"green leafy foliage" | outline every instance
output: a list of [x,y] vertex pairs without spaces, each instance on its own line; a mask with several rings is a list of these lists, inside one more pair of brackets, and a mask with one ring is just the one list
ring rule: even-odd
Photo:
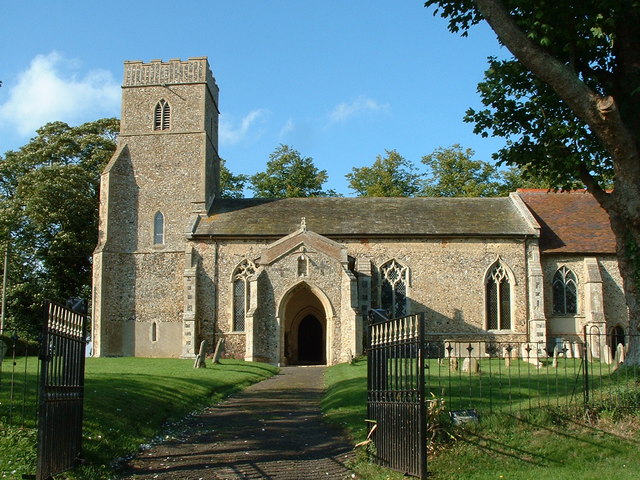
[[463,150],[461,146],[456,144],[448,148],[439,148],[432,153],[423,157],[422,161],[428,168],[429,172],[424,182],[423,194],[427,196],[450,197],[488,197],[506,195],[510,192],[505,189],[505,185],[497,168],[492,164],[479,160],[473,160],[474,151],[470,149]]
[[[485,108],[481,110],[469,109],[464,120],[474,123],[476,133],[507,138],[507,145],[494,156],[500,163],[520,166],[546,180],[554,187],[572,188],[581,185],[580,168],[589,173],[601,185],[609,183],[613,176],[612,150],[603,144],[599,135],[564,101],[560,100],[558,92],[515,59],[501,60],[491,57],[483,80],[477,87]],[[588,0],[580,2],[552,2],[512,0],[494,2],[504,8],[510,18],[531,43],[531,48],[570,67],[576,78],[596,94],[613,96],[625,124],[637,130],[637,114],[640,101],[636,88],[640,83],[640,69],[637,63],[640,27],[640,1]],[[450,32],[466,34],[472,26],[482,21],[483,17],[476,3],[469,0],[427,0],[424,6],[435,7],[433,13],[448,19]]]
[[378,155],[371,167],[352,167],[352,172],[345,175],[349,183],[349,188],[359,196],[380,197],[408,197],[415,196],[419,191],[419,175],[414,164],[400,155],[396,150],[385,150],[386,156]]
[[220,159],[220,193],[222,198],[242,198],[243,194],[244,188],[248,180],[248,176],[243,174],[233,174],[226,166],[226,162],[224,159]]
[[333,190],[326,191],[322,190],[322,186],[327,181],[328,176],[325,170],[320,170],[314,165],[312,157],[304,157],[296,150],[287,145],[280,144],[270,155],[266,171],[254,174],[249,178],[251,190],[255,193],[256,197],[267,198],[310,197],[316,197],[337,196]]
[[17,151],[8,151],[0,161],[0,248],[10,250],[9,285],[7,289],[7,319],[10,327],[32,335],[40,319],[40,306],[46,297],[61,302],[70,297],[90,298],[91,268],[91,256],[97,242],[99,180],[101,172],[115,150],[119,121],[115,119],[102,119],[75,127],[59,122],[49,123],[38,130],[36,137]]

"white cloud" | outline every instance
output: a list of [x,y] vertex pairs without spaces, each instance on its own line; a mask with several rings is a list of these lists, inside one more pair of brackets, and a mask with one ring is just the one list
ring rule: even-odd
[[225,116],[221,116],[219,128],[219,139],[221,144],[232,145],[239,143],[249,137],[252,133],[254,137],[259,137],[262,133],[261,131],[254,133],[257,123],[258,125],[268,112],[263,109],[258,109],[250,112],[238,122],[234,122],[233,120],[228,120]]
[[285,124],[284,124],[279,133],[279,137],[283,137],[292,132],[296,129],[296,126],[293,120],[290,117],[290,120],[289,118]]
[[329,114],[330,123],[336,123],[343,122],[352,117],[370,112],[385,111],[389,109],[389,105],[381,104],[374,100],[363,96],[360,96],[351,102],[346,102],[338,104]]
[[17,83],[9,89],[7,101],[0,106],[0,119],[3,125],[13,129],[23,136],[31,134],[39,127],[50,121],[62,121],[73,124],[78,122],[95,120],[102,117],[116,114],[119,110],[121,94],[119,83],[115,81],[111,72],[103,70],[94,70],[87,73],[81,79],[74,73],[78,70],[79,62],[66,59],[56,52],[46,55],[38,55],[31,62],[29,68],[18,76]]

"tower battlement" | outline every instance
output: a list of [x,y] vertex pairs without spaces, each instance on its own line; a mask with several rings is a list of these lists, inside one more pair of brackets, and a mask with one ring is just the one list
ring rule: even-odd
[[152,60],[147,63],[138,60],[124,62],[124,74],[123,87],[158,86],[202,83],[206,83],[217,104],[219,90],[209,65],[207,57],[191,57],[187,60],[171,59],[167,62],[160,60]]

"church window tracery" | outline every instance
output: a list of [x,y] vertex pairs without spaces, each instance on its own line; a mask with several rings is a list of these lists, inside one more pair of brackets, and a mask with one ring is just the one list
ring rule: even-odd
[[164,215],[159,211],[154,215],[153,232],[153,245],[160,245],[164,244]]
[[574,273],[564,265],[556,271],[553,280],[553,314],[569,315],[577,313],[577,279]]
[[407,315],[407,297],[408,275],[408,268],[395,260],[391,260],[380,267],[379,272],[380,282],[379,280],[380,290],[380,304],[381,308],[387,310],[393,318],[401,317]]
[[486,308],[487,330],[511,330],[511,284],[508,273],[501,263],[497,262],[489,271],[485,282]]
[[246,315],[249,309],[250,303],[250,277],[255,274],[255,264],[245,259],[234,271],[233,280],[233,330],[240,332],[245,331],[245,323]]
[[156,104],[154,115],[154,130],[170,130],[170,123],[171,109],[169,103],[163,99]]

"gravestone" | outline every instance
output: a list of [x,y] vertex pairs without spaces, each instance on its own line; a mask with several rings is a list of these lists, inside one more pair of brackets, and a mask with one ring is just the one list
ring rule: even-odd
[[194,368],[206,368],[206,364],[205,360],[206,356],[205,350],[206,344],[206,340],[203,340],[200,345],[199,353],[197,355],[194,364]]
[[573,356],[573,347],[572,342],[565,341],[564,343],[563,341],[563,347],[565,358],[569,359],[574,357]]
[[218,339],[214,353],[212,362],[215,364],[219,363],[220,358],[222,354],[224,343],[224,337]]
[[623,343],[618,343],[616,350],[614,362],[616,369],[621,363],[622,365],[625,361],[625,349],[624,345],[621,344]]
[[452,372],[458,371],[459,366],[457,357],[450,357],[449,360],[449,365],[450,371],[454,371]]
[[462,371],[462,372],[466,372],[476,374],[480,372],[480,370],[479,363],[477,359],[472,357],[468,357],[463,360]]
[[574,358],[578,359],[582,358],[582,346],[579,342],[575,342],[573,343],[572,344],[573,350],[573,354]]
[[552,367],[554,368],[558,368],[558,361],[559,351],[559,347],[557,344],[554,348],[553,354],[553,358]]

